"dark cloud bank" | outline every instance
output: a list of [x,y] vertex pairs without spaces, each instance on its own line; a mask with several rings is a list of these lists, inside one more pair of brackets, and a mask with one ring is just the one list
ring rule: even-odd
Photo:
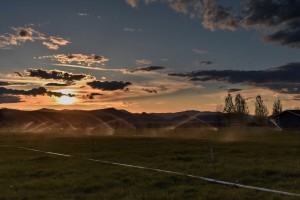
[[59,92],[55,92],[49,91],[47,89],[43,87],[35,88],[28,90],[27,90],[9,89],[4,87],[0,87],[0,96],[11,95],[17,95],[34,96],[42,95],[53,96],[59,97],[64,96],[69,96],[71,97],[75,95],[69,94],[64,94]]
[[22,102],[20,97],[16,96],[4,95],[0,95],[0,104],[7,103],[17,103]]
[[132,85],[133,84],[129,82],[117,81],[91,81],[93,82],[88,82],[87,85],[88,85],[94,89],[99,89],[105,91],[107,91],[122,90],[126,87],[130,85]]
[[143,67],[133,70],[128,71],[131,73],[138,72],[147,72],[161,70],[167,69],[167,67],[161,66],[150,66],[146,67]]
[[[221,4],[217,4],[215,0],[169,0],[165,1],[160,1],[168,4],[175,12],[182,13],[188,15],[194,19],[200,19],[204,28],[214,31],[220,29],[234,31],[240,28],[250,28],[267,30],[268,34],[263,36],[264,41],[277,43],[281,45],[286,45],[291,47],[300,48],[300,0],[250,0],[238,1],[238,7],[233,8],[227,7]],[[158,0],[130,1],[126,1],[133,7],[137,7],[138,2],[143,2],[147,4],[154,2],[161,2]]]
[[300,71],[300,63],[290,63],[285,65],[275,68],[264,70],[253,70],[249,71],[233,70],[224,70],[220,71],[214,70],[210,70],[196,71],[188,73],[178,73],[168,74],[172,76],[186,77],[193,81],[217,81],[230,83],[237,84],[241,84],[267,88],[280,93],[293,94],[300,94],[300,77],[299,79]]
[[75,74],[68,72],[57,70],[51,70],[33,69],[27,69],[26,72],[28,77],[36,77],[42,79],[49,79],[60,80],[64,81],[69,82],[79,81],[85,79],[92,79],[93,77],[89,75],[83,74]]

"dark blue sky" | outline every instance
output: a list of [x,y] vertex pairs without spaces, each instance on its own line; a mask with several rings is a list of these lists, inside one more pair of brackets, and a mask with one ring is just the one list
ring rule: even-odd
[[[218,79],[212,78],[208,81],[192,82],[184,77],[167,76],[168,73],[185,73],[201,70],[217,70],[264,71],[291,63],[300,62],[298,45],[297,40],[292,43],[283,43],[282,38],[278,39],[278,35],[270,39],[265,37],[277,33],[282,25],[286,29],[293,28],[286,24],[292,20],[299,20],[297,16],[288,18],[279,16],[282,21],[270,24],[265,20],[259,20],[258,9],[265,9],[264,5],[256,5],[254,1],[249,1],[251,5],[245,5],[245,1],[206,1],[215,5],[204,4],[205,1],[185,1],[179,0],[161,1],[155,0],[150,4],[145,1],[125,0],[104,1],[90,0],[58,0],[46,1],[30,0],[26,1],[6,0],[1,2],[0,15],[0,31],[2,46],[0,50],[1,61],[0,70],[2,82],[13,78],[20,82],[28,81],[28,85],[10,85],[9,88],[30,89],[46,83],[36,81],[39,77],[33,77],[35,82],[29,78],[26,69],[30,68],[48,70],[48,72],[55,69],[78,74],[82,73],[94,76],[94,80],[105,81],[126,81],[132,83],[130,93],[121,91],[110,91],[102,96],[97,98],[97,102],[89,100],[83,101],[79,99],[77,104],[71,106],[86,109],[86,105],[90,105],[102,107],[114,106],[119,107],[126,106],[135,111],[151,111],[156,103],[156,111],[163,110],[165,104],[172,105],[165,110],[177,110],[192,109],[213,110],[216,105],[221,104],[227,91],[219,88],[241,88],[243,94],[251,99],[258,93],[266,93],[266,100],[272,103],[272,99],[276,97],[289,101],[298,97],[298,92],[281,92],[268,87],[257,84],[241,82],[231,82],[224,78]],[[80,63],[73,60],[59,60],[56,55],[73,55],[98,55],[109,60],[94,62],[90,65],[81,59]],[[79,90],[85,85],[83,81],[77,87],[73,84],[62,89],[70,89],[77,94],[87,94],[92,91],[85,89]],[[137,73],[123,72],[139,68],[144,68],[151,66],[164,66],[163,70],[152,71],[142,70]],[[268,0],[269,6],[280,7],[289,11],[293,5],[279,1],[285,5],[277,5],[275,1]],[[18,38],[20,29],[30,29],[36,34]],[[2,105],[19,107],[26,104],[22,102]],[[16,71],[23,73],[24,77],[16,77],[10,74]],[[40,105],[53,107],[52,103],[47,102]],[[56,37],[61,40],[54,42],[50,37]],[[292,105],[297,106],[299,101],[293,100]],[[225,6],[223,10],[218,9],[217,5]],[[144,89],[157,91],[157,95]],[[60,90],[63,88],[47,88],[51,90]],[[17,44],[11,43],[13,39],[17,39]],[[278,16],[276,11],[269,16]],[[242,13],[243,9],[248,11],[247,15]],[[231,24],[233,18],[239,21]],[[52,82],[48,79],[42,78],[43,81]],[[300,6],[297,0],[294,7]],[[101,87],[99,92],[105,93]],[[54,105],[59,108],[59,104]]]

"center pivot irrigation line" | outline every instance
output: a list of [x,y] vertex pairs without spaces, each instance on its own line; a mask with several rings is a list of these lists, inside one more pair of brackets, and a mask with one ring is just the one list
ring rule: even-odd
[[84,158],[70,155],[53,152],[46,151],[35,149],[24,147],[19,147],[7,145],[0,145],[2,147],[12,147],[24,150],[32,151],[42,153],[48,154],[56,156],[66,157],[73,158],[79,158],[84,160],[96,162],[113,165],[131,168],[141,169],[145,170],[158,172],[163,173],[171,174],[188,177],[202,180],[211,183],[223,185],[230,186],[238,188],[242,188],[254,190],[264,192],[273,193],[283,195],[300,197],[300,194],[287,192],[276,190],[264,188],[253,186],[251,186],[224,181],[219,180],[215,179],[209,178],[183,173],[172,171],[146,167],[121,163],[102,160],[88,158]]

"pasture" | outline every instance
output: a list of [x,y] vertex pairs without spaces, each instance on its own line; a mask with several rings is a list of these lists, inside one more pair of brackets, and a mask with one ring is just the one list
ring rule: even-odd
[[[176,130],[152,130],[148,129],[140,130],[116,130],[113,136],[92,135],[53,133],[22,133],[8,132],[4,130],[0,133],[0,200],[9,199],[79,199],[235,199],[300,199],[297,197],[287,196],[209,183],[201,180],[188,177],[96,162],[89,161],[82,158],[89,158],[154,168],[201,176],[236,183],[300,194],[300,131],[278,131],[270,129],[248,128],[223,129],[219,134],[215,131],[211,130],[191,129],[185,128]],[[73,157],[63,157],[25,150],[15,147],[24,147],[72,155]]]

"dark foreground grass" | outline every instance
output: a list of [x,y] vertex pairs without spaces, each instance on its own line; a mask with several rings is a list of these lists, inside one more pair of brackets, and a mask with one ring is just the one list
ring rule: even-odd
[[[245,189],[235,188],[208,183],[200,180],[179,176],[92,162],[77,158],[86,157],[168,170],[215,178],[227,181],[296,193],[300,193],[300,135],[299,131],[280,132],[269,130],[254,129],[250,130],[245,129],[225,130],[218,135],[216,132],[206,131],[202,133],[198,130],[183,129],[158,137],[152,135],[161,135],[159,130],[148,136],[146,130],[127,136],[124,132],[120,131],[118,136],[95,136],[6,133],[0,134],[0,145],[8,145],[21,146],[43,150],[69,154],[77,156],[76,158],[66,158],[9,147],[0,147],[0,199],[118,199],[270,199],[299,199],[295,197],[289,197]],[[211,158],[211,149],[213,151],[214,163]]]

